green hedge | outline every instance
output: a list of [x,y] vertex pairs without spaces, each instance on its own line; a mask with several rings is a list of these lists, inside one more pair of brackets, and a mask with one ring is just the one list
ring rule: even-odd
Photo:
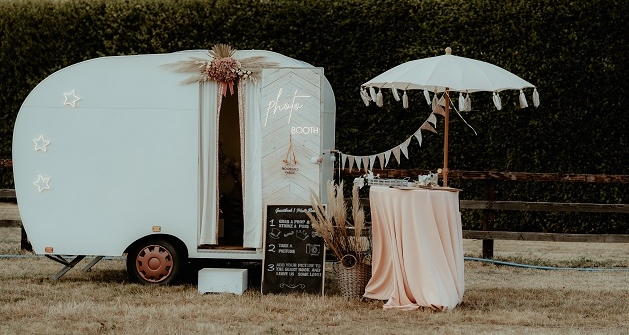
[[[239,49],[268,49],[323,67],[337,97],[337,148],[349,154],[363,155],[381,152],[402,142],[416,130],[431,112],[418,92],[410,94],[411,108],[406,111],[385,92],[385,107],[364,106],[358,94],[359,86],[379,73],[408,60],[439,55],[450,45],[455,55],[478,59],[503,67],[536,85],[541,95],[541,107],[519,110],[516,91],[501,94],[504,108],[499,112],[493,107],[490,94],[476,93],[471,97],[475,111],[463,115],[479,134],[475,134],[454,114],[452,118],[450,141],[450,168],[462,170],[628,174],[628,136],[622,125],[626,117],[629,92],[629,69],[626,61],[629,2],[622,0],[571,1],[567,0],[344,0],[271,1],[267,0],[222,0],[208,1],[126,0],[12,1],[0,1],[0,158],[10,158],[12,127],[21,103],[36,84],[55,71],[82,60],[101,56],[169,52],[190,49],[205,49],[216,43],[227,43]],[[621,185],[581,185],[554,183],[506,183],[497,197],[502,200],[517,200],[628,203],[629,186]],[[524,224],[513,223],[508,217],[498,223],[510,229],[568,231],[629,232],[627,216],[583,218],[566,215],[556,218],[564,223],[549,228],[548,219],[522,214]],[[426,134],[421,149],[415,141],[409,150],[410,158],[400,166],[435,170],[442,165],[442,133]],[[455,186],[465,187],[463,198],[482,198],[482,185],[455,181]],[[5,169],[0,176],[0,188],[12,186],[11,172]]]

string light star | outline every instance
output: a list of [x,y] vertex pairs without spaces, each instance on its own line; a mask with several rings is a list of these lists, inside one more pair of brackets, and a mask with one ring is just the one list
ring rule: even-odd
[[39,138],[35,139],[33,139],[33,141],[35,144],[35,151],[38,151],[47,152],[47,145],[49,145],[51,141],[44,139],[43,135],[40,135]]
[[33,183],[38,189],[38,190],[40,193],[44,190],[50,190],[50,188],[49,184],[50,178],[45,178],[41,175],[39,175],[38,178],[38,180]]
[[73,107],[75,107],[76,102],[81,99],[75,94],[74,90],[71,91],[71,92],[63,94],[65,98],[64,105],[69,105]]

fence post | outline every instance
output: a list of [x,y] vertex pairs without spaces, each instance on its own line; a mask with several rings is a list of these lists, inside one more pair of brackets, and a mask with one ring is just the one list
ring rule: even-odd
[[[494,239],[483,239],[482,242],[482,254],[483,258],[492,259],[494,252]],[[494,216],[494,210],[490,208],[483,210],[484,214],[482,225],[482,231],[488,231],[493,226]],[[496,180],[486,180],[485,183],[484,194],[485,200],[490,201],[495,201],[495,186],[497,182]]]

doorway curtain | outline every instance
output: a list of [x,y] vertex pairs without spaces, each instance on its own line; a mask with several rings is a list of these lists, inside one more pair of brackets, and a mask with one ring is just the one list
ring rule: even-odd
[[[244,221],[243,238],[243,248],[260,248],[262,244],[263,211],[262,196],[261,149],[260,100],[261,90],[259,85],[239,79],[238,86],[238,100],[241,152],[241,170],[243,202],[243,217]],[[224,83],[208,82],[201,82],[199,86],[200,108],[199,118],[200,150],[199,159],[200,185],[199,190],[200,226],[198,244],[203,245],[214,245],[218,243],[218,220],[219,208],[218,177],[218,152],[219,148],[218,135],[223,87]]]

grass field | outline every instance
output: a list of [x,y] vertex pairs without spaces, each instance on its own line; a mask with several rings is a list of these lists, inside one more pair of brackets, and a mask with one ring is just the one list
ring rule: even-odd
[[[49,279],[61,266],[45,258],[0,258],[0,334],[283,334],[581,334],[628,334],[629,327],[629,271],[610,271],[590,272],[567,270],[555,271],[503,266],[468,261],[465,265],[465,293],[462,304],[450,312],[441,313],[424,311],[403,312],[382,309],[382,301],[365,302],[343,299],[334,288],[333,271],[328,271],[325,296],[305,295],[260,295],[258,286],[252,286],[241,296],[226,294],[199,294],[193,280],[189,283],[171,287],[142,286],[127,283],[124,260],[103,260],[89,272],[79,271],[87,259],[54,283]],[[597,266],[629,268],[629,246],[622,244],[546,243],[496,241],[495,257],[503,260],[530,264],[568,266]],[[19,228],[0,228],[0,254],[19,254]],[[480,257],[481,242],[465,240],[466,256]]]

